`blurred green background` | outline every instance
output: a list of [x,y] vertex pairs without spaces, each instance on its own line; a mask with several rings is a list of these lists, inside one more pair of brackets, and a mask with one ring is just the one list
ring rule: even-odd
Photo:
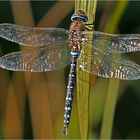
[[[26,138],[31,139],[36,138],[53,139],[57,138],[61,139],[72,138],[76,139],[80,138],[78,122],[77,107],[76,96],[74,99],[72,118],[68,136],[63,137],[61,131],[63,124],[63,116],[65,99],[66,87],[69,69],[69,67],[61,70],[51,72],[41,73],[19,72],[10,72],[6,70],[0,70],[0,138],[6,138],[21,139]],[[68,29],[71,23],[70,19],[71,15],[74,11],[74,1],[0,1],[0,23],[12,23],[29,26],[52,27],[58,27]],[[117,102],[115,112],[111,138],[119,139],[126,139],[135,138],[140,139],[140,113],[139,109],[140,105],[140,80],[135,81],[120,81],[119,85]],[[102,125],[102,120],[104,113],[104,109],[109,83],[109,79],[97,77],[96,81],[91,85],[90,102],[90,110],[89,139],[100,138]],[[117,25],[115,33],[140,33],[140,1],[128,1],[127,5]],[[104,31],[107,24],[109,25],[108,20],[112,15],[119,1],[98,1],[96,13],[95,30]],[[1,56],[8,53],[21,50],[27,48],[20,47],[16,44],[0,38],[0,50]],[[140,64],[140,57],[138,52],[129,55],[132,60]],[[112,91],[112,97],[114,92]]]

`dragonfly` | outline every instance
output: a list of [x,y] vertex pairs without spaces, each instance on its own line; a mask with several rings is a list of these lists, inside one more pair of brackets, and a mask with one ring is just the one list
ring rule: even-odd
[[[84,71],[89,73],[95,75],[106,78],[115,78],[125,80],[135,80],[140,79],[140,65],[126,59],[122,55],[127,53],[140,51],[140,34],[110,34],[91,30],[87,30],[86,24],[88,20],[88,18],[83,10],[79,10],[70,17],[72,22],[69,30],[64,29],[60,28],[40,28],[34,27],[34,28],[17,25],[16,24],[4,23],[0,24],[0,37],[24,46],[33,47],[33,49],[27,51],[23,51],[13,52],[5,55],[0,58],[0,66],[1,68],[13,71],[23,71],[40,72],[44,72],[51,71],[63,68],[70,65],[70,72],[69,72],[67,88],[65,104],[64,115],[64,119],[63,134],[66,135],[69,127],[72,108],[72,104],[74,92],[74,87],[76,83],[76,69],[77,67]],[[89,52],[89,46],[92,49]],[[89,36],[93,36],[92,40]]]

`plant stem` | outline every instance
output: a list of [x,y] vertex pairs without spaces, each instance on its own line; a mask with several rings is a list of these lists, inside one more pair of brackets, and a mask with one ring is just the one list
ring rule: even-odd
[[[88,128],[89,128],[88,123],[89,117],[88,119],[89,107],[89,99],[90,87],[89,82],[90,84],[90,78],[89,74],[82,71],[78,68],[77,69],[77,97],[78,105],[79,121],[80,129],[81,139],[87,139],[88,137]],[[87,24],[93,23],[93,22],[95,18],[95,14],[97,2],[96,0],[92,1],[90,0],[83,1],[85,0],[76,0],[75,3],[75,10],[83,10],[86,14],[88,17],[88,22]],[[85,48],[87,49],[89,48],[88,52],[91,53],[91,47],[93,46],[90,46]],[[90,37],[89,35],[88,38],[92,39],[93,37],[93,33]],[[87,28],[91,29],[93,28],[93,25],[92,24],[91,26]],[[90,62],[91,61],[89,57],[88,60],[89,58],[88,62]],[[82,46],[84,50],[84,45],[82,45]]]

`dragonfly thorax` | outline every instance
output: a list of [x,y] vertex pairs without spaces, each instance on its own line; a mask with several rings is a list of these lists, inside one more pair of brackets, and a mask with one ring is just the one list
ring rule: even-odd
[[80,31],[72,30],[70,32],[70,38],[69,36],[70,40],[70,48],[71,52],[80,52],[81,51],[82,41],[83,43],[82,37]]
[[77,20],[72,22],[70,27],[70,31],[73,30],[77,31],[81,31],[85,30],[85,26],[83,22],[81,20],[77,19]]
[[78,11],[74,14],[73,14],[71,18],[72,22],[70,28],[70,37],[69,35],[70,43],[70,49],[72,53],[71,54],[71,55],[76,54],[81,51],[81,48],[83,40],[83,35],[81,35],[81,31],[84,31],[85,30],[85,26],[84,22],[87,22],[88,18],[87,17],[83,11],[80,10]]

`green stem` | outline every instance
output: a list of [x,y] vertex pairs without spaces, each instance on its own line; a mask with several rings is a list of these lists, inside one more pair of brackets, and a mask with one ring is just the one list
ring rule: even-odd
[[[90,79],[89,74],[80,70],[81,69],[77,68],[77,93],[78,107],[79,119],[79,123],[80,129],[81,139],[88,139],[88,127],[89,129],[88,122],[89,104],[89,99],[90,85],[89,87]],[[92,1],[94,0],[76,0],[75,3],[75,10],[83,10],[86,14],[88,17],[88,23],[93,23],[95,15],[97,1],[96,0]],[[89,51],[88,49],[89,55],[91,52],[91,46],[89,46]],[[88,36],[91,40],[93,37],[93,35],[89,36]],[[92,29],[93,24],[90,28]],[[89,62],[91,61],[89,57]],[[84,49],[84,44],[83,47],[82,45],[83,49]]]

